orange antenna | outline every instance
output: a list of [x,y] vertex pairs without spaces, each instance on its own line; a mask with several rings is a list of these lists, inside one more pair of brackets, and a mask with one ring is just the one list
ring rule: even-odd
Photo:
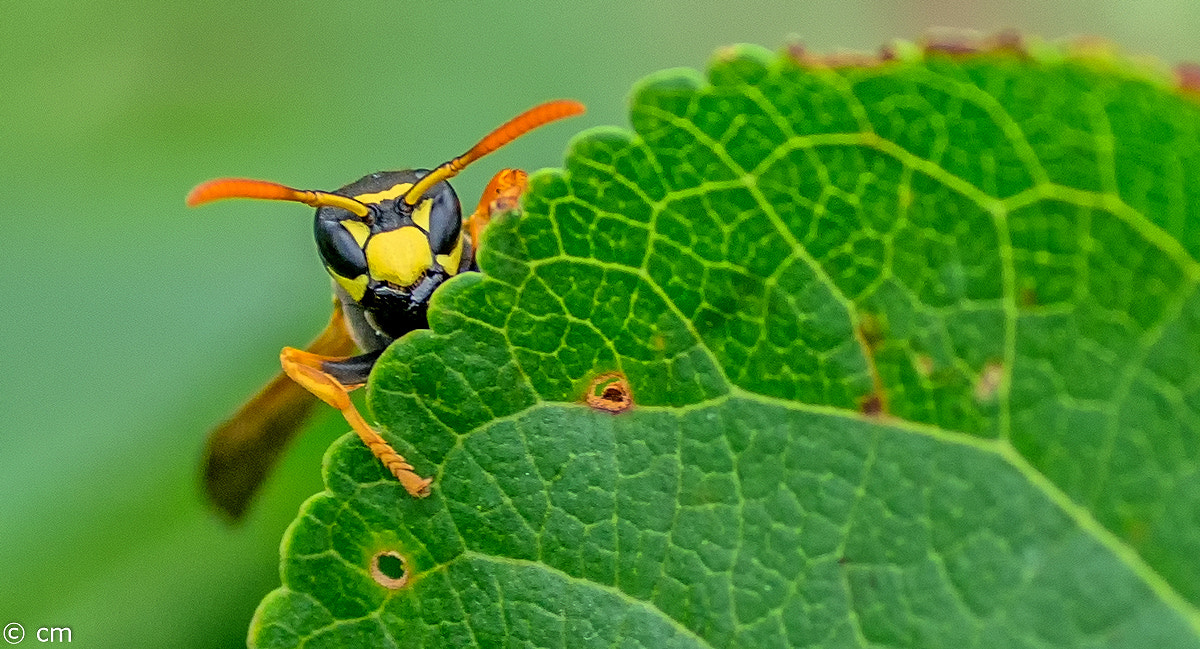
[[527,132],[554,121],[583,113],[586,109],[581,103],[571,100],[555,100],[538,105],[520,114],[491,132],[465,153],[435,168],[411,187],[404,195],[403,202],[409,206],[414,206],[425,192],[436,183],[453,177],[474,161],[504,146]]
[[225,178],[213,180],[198,185],[187,195],[186,204],[193,207],[217,200],[231,198],[242,198],[289,201],[302,203],[315,207],[336,207],[344,209],[364,218],[370,214],[370,209],[364,204],[352,198],[322,191],[298,190],[276,183],[258,180]]

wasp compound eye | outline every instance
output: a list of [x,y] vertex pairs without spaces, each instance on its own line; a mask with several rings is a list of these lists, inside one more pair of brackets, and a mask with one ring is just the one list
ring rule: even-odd
[[353,279],[367,273],[368,267],[364,247],[369,236],[369,227],[360,221],[349,219],[336,220],[317,218],[314,225],[314,233],[320,256],[329,270],[344,278]]

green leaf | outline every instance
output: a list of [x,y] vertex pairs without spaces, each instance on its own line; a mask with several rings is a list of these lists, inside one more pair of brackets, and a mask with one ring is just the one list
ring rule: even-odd
[[[595,129],[574,140],[563,170],[536,173],[522,213],[495,221],[484,240],[481,275],[458,277],[434,297],[430,330],[413,333],[389,348],[372,377],[369,404],[388,436],[435,484],[430,499],[412,500],[355,438],[343,438],[326,456],[327,491],[310,499],[283,541],[282,587],[265,598],[250,633],[253,646],[839,647],[1200,646],[1200,181],[1200,108],[1168,81],[1109,57],[1004,48],[960,54],[905,48],[900,58],[840,65],[743,47],[719,53],[706,82],[688,70],[660,72],[636,87],[630,115],[634,131]],[[635,406],[616,415],[584,405],[594,379],[612,373],[627,376]],[[403,559],[403,584],[393,558],[386,577],[372,576],[373,557],[390,551]]]

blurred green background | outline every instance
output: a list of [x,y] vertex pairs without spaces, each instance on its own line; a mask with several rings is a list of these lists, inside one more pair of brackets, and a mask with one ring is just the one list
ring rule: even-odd
[[797,38],[818,51],[870,50],[897,37],[913,39],[932,26],[1017,29],[1055,39],[1078,34],[1103,35],[1131,53],[1154,55],[1169,63],[1200,58],[1200,4],[1190,0],[1082,3],[860,2],[401,3],[397,2],[297,3],[39,0],[0,7],[0,299],[0,387],[0,623],[23,623],[29,642],[39,626],[70,626],[76,645],[133,647],[242,645],[256,602],[278,583],[278,540],[302,500],[320,489],[320,454],[347,426],[327,408],[289,453],[244,525],[229,528],[207,509],[199,494],[197,470],[206,433],[276,371],[279,347],[304,344],[323,326],[329,307],[328,281],[315,256],[309,207],[236,201],[188,211],[182,197],[198,181],[225,175],[260,177],[300,187],[332,189],[375,170],[435,165],[460,152],[493,127],[536,102],[561,96],[584,100],[590,114],[528,136],[464,173],[455,183],[464,204],[473,204],[490,174],[502,166],[557,166],[570,134],[593,124],[626,125],[625,100],[632,82],[665,66],[703,67],[714,48],[737,41],[775,47]]

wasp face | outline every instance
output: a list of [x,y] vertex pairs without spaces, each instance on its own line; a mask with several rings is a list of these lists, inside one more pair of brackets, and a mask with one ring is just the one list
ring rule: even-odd
[[[339,299],[356,341],[364,350],[377,351],[408,331],[428,327],[426,313],[432,292],[449,277],[465,270],[477,270],[470,244],[462,236],[462,215],[458,198],[447,182],[471,163],[543,124],[583,112],[583,106],[575,101],[562,100],[543,103],[515,117],[488,134],[467,151],[431,170],[410,170],[374,173],[333,193],[298,189],[272,182],[235,178],[216,179],[196,186],[185,200],[191,206],[227,198],[249,198],[298,202],[318,207],[315,219],[315,235],[324,264],[338,286]],[[487,221],[487,216],[472,220],[473,233]],[[500,191],[493,186],[501,176],[496,177],[487,192]]]
[[427,174],[427,170],[405,170],[372,174],[340,189],[335,193],[353,198],[369,207],[371,212],[363,218],[339,207],[320,207],[316,213],[315,234],[320,254],[329,273],[346,294],[363,308],[370,325],[381,333],[394,338],[413,329],[427,327],[425,315],[432,291],[448,278],[464,270],[461,206],[456,194],[446,181],[436,183],[411,207],[401,199],[415,182]]

